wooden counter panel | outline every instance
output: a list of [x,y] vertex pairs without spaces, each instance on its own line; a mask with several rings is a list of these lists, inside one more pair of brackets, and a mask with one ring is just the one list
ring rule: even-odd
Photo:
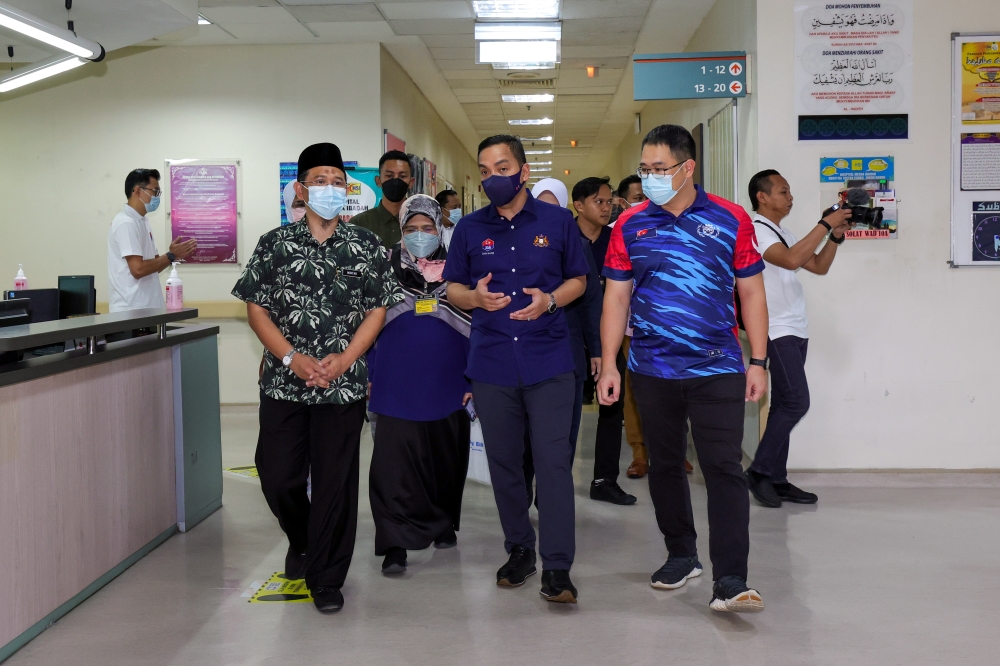
[[175,465],[171,349],[164,349],[0,388],[0,591],[0,647],[13,639],[176,523]]

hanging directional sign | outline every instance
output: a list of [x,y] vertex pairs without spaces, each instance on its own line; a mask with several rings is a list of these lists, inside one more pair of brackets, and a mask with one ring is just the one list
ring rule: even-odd
[[742,51],[713,52],[633,55],[634,97],[635,101],[648,100],[719,98],[745,97],[747,93],[747,54]]

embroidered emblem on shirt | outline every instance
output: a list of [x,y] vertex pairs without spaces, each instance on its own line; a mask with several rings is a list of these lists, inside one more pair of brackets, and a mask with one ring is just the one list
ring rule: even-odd
[[495,247],[495,242],[491,239],[488,238],[482,242],[482,247],[483,251],[488,252],[492,252]]
[[637,232],[637,238],[645,236],[650,230],[651,229],[645,228],[647,229],[642,229]]
[[700,236],[715,238],[719,236],[719,228],[715,225],[711,223],[703,223],[698,225],[697,231]]
[[535,236],[533,243],[535,247],[544,248],[549,246],[549,242],[546,236],[542,235]]

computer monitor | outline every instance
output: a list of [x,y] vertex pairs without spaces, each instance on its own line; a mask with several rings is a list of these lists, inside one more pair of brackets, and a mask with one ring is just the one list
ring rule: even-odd
[[29,289],[27,290],[9,290],[4,292],[4,300],[28,299],[30,303],[29,308],[30,323],[37,323],[59,319],[59,289]]
[[0,301],[0,328],[27,324],[31,321],[29,315],[30,301],[26,297],[17,299]]
[[58,288],[60,293],[59,312],[59,318],[66,318],[75,316],[96,314],[96,292],[94,286],[94,276],[90,275],[80,276],[58,276]]

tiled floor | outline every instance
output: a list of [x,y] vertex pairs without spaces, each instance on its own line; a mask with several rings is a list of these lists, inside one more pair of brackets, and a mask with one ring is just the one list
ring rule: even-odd
[[[809,475],[809,487],[821,494],[818,507],[752,508],[751,582],[765,595],[766,611],[747,617],[709,612],[711,582],[708,574],[671,593],[650,589],[647,578],[666,558],[644,481],[621,480],[624,487],[641,498],[635,507],[619,507],[593,502],[587,496],[596,414],[585,414],[581,460],[577,460],[577,560],[572,576],[580,591],[579,606],[550,605],[537,595],[538,578],[516,591],[494,586],[494,571],[505,560],[497,514],[489,488],[469,483],[458,549],[410,553],[410,571],[401,578],[383,578],[373,553],[373,530],[363,472],[360,524],[354,563],[344,590],[348,606],[339,614],[323,617],[309,604],[248,604],[241,592],[281,567],[286,544],[254,481],[226,474],[224,508],[186,535],[177,534],[8,660],[11,666],[43,665],[394,664],[735,664],[788,665],[993,664],[1000,646],[996,609],[1000,563],[1000,483],[991,475]],[[228,408],[224,414],[225,466],[252,465],[256,430],[253,408]],[[696,473],[691,482],[707,565],[704,486]],[[372,443],[365,434],[363,467],[366,471]]]

